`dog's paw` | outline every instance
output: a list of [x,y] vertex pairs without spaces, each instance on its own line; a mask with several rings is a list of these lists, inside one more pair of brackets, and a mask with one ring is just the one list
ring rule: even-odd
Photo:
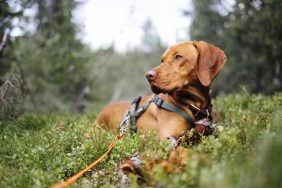
[[138,155],[134,155],[134,156],[130,158],[123,161],[119,167],[119,172],[120,170],[123,174],[127,174],[131,173],[136,174],[138,170],[139,169],[141,164],[141,160]]
[[136,176],[137,178],[138,184],[143,184],[147,182],[145,179],[143,172],[141,169],[141,167],[142,161],[138,155],[134,155],[134,156],[130,158],[123,161],[118,168],[119,169],[119,173],[121,177],[121,183],[125,185],[131,184],[130,183],[129,173],[130,174],[132,174]]

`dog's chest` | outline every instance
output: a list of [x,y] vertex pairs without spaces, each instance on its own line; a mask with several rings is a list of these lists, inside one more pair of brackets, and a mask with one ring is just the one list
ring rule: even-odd
[[143,132],[147,132],[151,130],[152,130],[156,131],[160,138],[164,139],[171,136],[176,136],[181,135],[187,132],[189,126],[185,120],[184,118],[173,112],[170,112],[164,109],[159,108],[154,104],[152,104],[142,116],[138,119],[137,123],[137,127],[138,131]]

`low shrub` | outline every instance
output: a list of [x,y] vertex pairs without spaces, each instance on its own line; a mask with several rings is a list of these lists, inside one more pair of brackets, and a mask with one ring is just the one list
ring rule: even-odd
[[[221,96],[214,100],[214,104],[218,119],[216,123],[216,131],[208,137],[204,137],[201,144],[189,146],[189,160],[184,172],[168,174],[161,169],[150,173],[151,179],[155,186],[168,187],[281,187],[282,163],[281,159],[282,153],[281,123],[282,111],[282,93],[278,93],[272,96],[252,95],[246,93]],[[92,162],[105,152],[109,144],[114,139],[114,134],[106,132],[97,126],[93,120],[92,115],[78,116],[69,115],[61,116],[54,114],[45,115],[41,114],[26,113],[14,120],[0,120],[0,187],[47,187],[71,176]],[[166,159],[169,147],[167,142],[159,142],[155,134],[151,133],[146,135],[136,135],[132,137],[125,137],[123,141],[119,141],[113,151],[96,167],[88,172],[71,187],[114,187],[119,180],[117,169],[118,164],[125,158],[135,154],[158,155]],[[132,176],[132,187],[137,186]]]

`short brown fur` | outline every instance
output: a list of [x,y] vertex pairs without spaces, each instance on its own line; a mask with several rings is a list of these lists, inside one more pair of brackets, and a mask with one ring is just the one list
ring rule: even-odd
[[[175,105],[183,109],[188,114],[195,118],[194,115],[186,105],[191,104],[199,108],[203,108],[207,105],[210,87],[212,82],[223,67],[226,61],[226,56],[222,50],[212,45],[202,41],[198,42],[194,41],[195,42],[187,42],[179,43],[168,48],[162,56],[160,65],[156,67],[147,73],[147,77],[153,92],[157,94],[167,102]],[[177,136],[185,133],[192,128],[182,117],[177,114],[157,107],[153,102],[141,117],[137,121],[137,128],[138,132],[146,132],[153,129],[158,135],[162,139],[172,136]],[[131,102],[118,102],[106,106],[98,116],[97,119],[98,124],[102,125],[107,130],[117,130],[119,123],[130,106]],[[143,104],[152,96],[143,96],[139,105]]]
[[[212,82],[223,67],[226,61],[226,56],[222,50],[212,45],[202,41],[198,42],[185,42],[177,44],[168,48],[162,56],[160,65],[149,71],[146,76],[150,84],[152,91],[165,101],[181,108],[195,120],[196,118],[192,112],[188,105],[191,104],[201,109],[206,107],[209,102],[209,91]],[[153,129],[161,140],[165,139],[169,137],[177,137],[185,133],[193,127],[176,113],[157,107],[155,103],[151,103],[149,107],[137,121],[137,128],[138,132],[145,133]],[[142,160],[146,161],[141,168],[136,166],[130,159],[123,162],[119,168],[124,174],[132,173],[137,174],[143,171],[153,170],[156,166],[161,167],[167,172],[180,171],[187,163],[188,158],[187,153],[187,149],[179,146],[174,150],[170,151],[168,160],[156,159],[151,159],[141,156]],[[107,105],[97,117],[97,122],[107,130],[117,130],[119,123],[122,119],[125,113],[130,108],[131,102],[121,102]],[[203,125],[196,125],[192,138],[198,138],[200,134],[205,134],[207,128]],[[143,104],[150,99],[151,96],[142,96],[139,106]]]

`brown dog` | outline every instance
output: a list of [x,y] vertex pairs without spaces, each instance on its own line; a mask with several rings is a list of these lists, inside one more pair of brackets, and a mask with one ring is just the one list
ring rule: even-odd
[[[177,141],[183,135],[194,126],[195,130],[192,138],[198,138],[200,134],[206,134],[210,132],[209,129],[201,119],[211,119],[210,98],[209,90],[212,82],[221,70],[226,62],[226,56],[222,50],[212,45],[202,41],[198,42],[185,42],[177,44],[167,49],[161,59],[161,64],[155,68],[147,72],[146,76],[150,84],[152,91],[167,103],[171,104],[179,108],[191,117],[195,123],[194,125],[188,122],[181,116],[177,113],[161,108],[154,103],[151,103],[145,112],[137,120],[137,130],[143,133],[153,129],[161,139],[172,138]],[[134,173],[141,181],[143,176],[143,171],[153,170],[154,166],[160,166],[168,172],[177,169],[173,168],[187,164],[187,149],[180,146],[170,152],[168,160],[153,159],[149,159],[143,156],[141,157],[147,162],[142,167],[133,161],[139,160],[134,157],[126,160],[119,167],[123,174]],[[131,106],[131,102],[122,102],[107,105],[97,117],[97,122],[107,130],[117,130],[119,123],[123,118],[125,113]],[[139,108],[153,96],[144,96],[138,104]]]
[[[152,91],[165,101],[178,107],[191,116],[196,122],[197,118],[197,112],[195,113],[187,106],[191,105],[196,107],[199,109],[205,109],[209,103],[209,90],[212,82],[223,67],[226,61],[226,56],[222,50],[212,45],[202,41],[198,42],[185,42],[177,44],[167,49],[161,59],[161,64],[155,68],[147,72],[146,76],[150,84]],[[178,114],[158,107],[156,104],[152,103],[144,113],[137,121],[137,130],[141,132],[152,130],[156,131],[161,140],[172,136],[177,137],[186,133],[192,126],[182,117]],[[102,125],[107,130],[116,130],[125,113],[129,109],[131,102],[121,102],[107,105],[98,116],[97,119],[98,124]],[[152,96],[143,96],[138,106],[140,106],[145,103]],[[202,134],[206,127],[201,126],[194,129],[198,129]]]

